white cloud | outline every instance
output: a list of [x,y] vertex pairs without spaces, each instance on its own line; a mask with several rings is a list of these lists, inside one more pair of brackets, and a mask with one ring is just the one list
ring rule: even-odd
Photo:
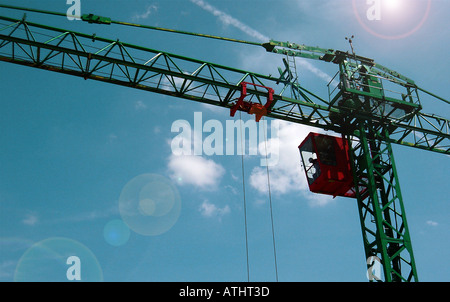
[[117,205],[112,205],[110,208],[98,210],[94,210],[87,212],[79,213],[78,215],[67,218],[67,220],[76,221],[90,221],[104,218],[116,215],[118,214],[118,209]]
[[118,136],[115,134],[114,133],[110,133],[108,136],[109,142],[111,143],[117,140]]
[[[193,155],[196,147],[202,147],[202,143],[203,143],[201,134],[191,128],[190,124],[188,122],[184,123],[187,128],[182,130],[187,132],[187,137],[183,137],[184,150],[190,152],[174,152],[174,145],[178,146],[178,140],[180,133],[177,137],[170,139],[166,142],[172,147],[172,152],[168,159],[168,168],[170,176],[173,180],[182,185],[192,185],[200,189],[209,191],[217,189],[221,179],[225,173],[225,169],[222,165],[218,164],[212,159],[208,159],[199,155]],[[186,134],[184,131],[181,134]]]
[[265,199],[259,198],[261,199],[257,199],[254,201],[254,205],[258,207],[264,205],[268,202],[267,199]]
[[192,155],[172,155],[169,157],[168,168],[170,172],[170,177],[178,183],[182,184],[188,184],[204,190],[212,190],[216,189],[222,177],[225,173],[225,169],[219,164],[210,159],[207,159],[200,156]]
[[201,212],[202,216],[209,217],[218,217],[219,219],[230,212],[231,211],[229,206],[227,205],[222,208],[219,207],[212,203],[211,203],[207,200],[206,200],[200,205],[199,210]]
[[426,221],[426,224],[432,226],[438,226],[438,222],[432,221],[433,220],[430,220]]
[[35,214],[27,214],[25,218],[22,221],[22,223],[29,226],[33,226],[37,224],[39,221],[38,216]]
[[[271,193],[279,195],[294,193],[301,193],[308,201],[311,206],[323,206],[333,200],[330,196],[321,195],[317,195],[310,192],[307,184],[306,179],[300,160],[300,156],[298,146],[311,131],[316,132],[321,132],[321,130],[306,126],[277,120],[272,123],[279,123],[278,137],[269,139],[268,146],[271,140],[278,140],[278,148],[274,148],[269,152],[279,152],[278,156],[279,160],[277,164],[269,167],[270,189]],[[268,194],[268,180],[266,167],[261,167],[257,166],[251,171],[250,180],[250,185],[259,192],[263,194]],[[259,146],[260,150],[264,150],[266,146]],[[259,143],[264,145],[264,142]]]
[[[277,71],[278,67],[281,67],[281,62],[282,56],[270,56],[269,58],[265,52],[255,51],[249,51],[241,54],[241,58],[243,69],[254,71],[259,73],[266,74],[274,76],[279,76]],[[330,75],[318,68],[313,64],[311,60],[305,58],[295,57],[296,63],[297,73],[299,74],[300,80],[302,75],[308,72],[322,80],[327,84],[333,79]],[[331,87],[337,86],[338,82],[334,79]]]
[[225,188],[226,190],[231,192],[234,195],[238,195],[238,190],[234,187],[230,185],[226,185]]
[[[197,5],[203,9],[211,13],[219,19],[223,23],[226,25],[231,25],[235,27],[251,37],[255,38],[261,42],[269,42],[270,38],[267,36],[248,26],[240,21],[202,0],[191,0],[191,2]],[[297,59],[297,63],[323,80],[328,83],[332,78],[331,76],[316,67],[310,62],[305,59]],[[267,56],[264,56],[263,60],[254,66],[263,66],[267,65]],[[254,56],[249,56],[249,59],[252,60]],[[246,62],[247,60],[243,61]]]
[[155,126],[153,129],[153,133],[156,134],[162,133],[160,132],[162,131],[160,126]]
[[76,213],[73,215],[65,216],[56,218],[52,220],[46,220],[46,224],[58,224],[62,222],[75,222],[94,221],[98,219],[113,217],[119,214],[118,205],[114,204],[108,208],[96,209],[84,212]]
[[1,263],[0,264],[0,280],[7,280],[11,279],[14,275],[14,271],[17,265],[17,262],[12,260],[7,260]]
[[233,26],[250,36],[262,42],[267,42],[271,39],[254,29],[250,27],[238,20],[213,6],[202,0],[191,0],[191,2],[197,5],[203,9],[211,13],[215,16],[224,24]]
[[[271,192],[276,193],[283,194],[306,188],[306,181],[301,173],[300,158],[298,150],[298,146],[311,129],[311,128],[295,124],[282,121],[275,120],[271,122],[279,124],[278,136],[268,140],[268,147],[271,141],[278,140],[278,148],[275,148],[269,152],[278,152],[279,162],[269,168],[271,187]],[[255,167],[252,171],[250,177],[250,185],[262,193],[268,193],[267,176],[267,172],[265,167]],[[265,150],[264,142],[260,142],[259,150]]]
[[[300,13],[307,15],[313,15],[317,17],[329,20],[331,16],[336,16],[341,18],[346,17],[351,17],[354,13],[352,9],[351,3],[342,3],[346,1],[344,1],[314,0],[316,1],[296,1],[292,3],[293,5],[292,9],[296,10],[299,9]],[[336,20],[340,20],[337,17]],[[297,5],[297,7],[294,6]]]
[[77,222],[92,221],[109,217],[114,216],[118,214],[118,208],[116,204],[115,204],[110,207],[105,209],[101,209],[84,212],[76,213],[75,215],[65,216],[64,217],[58,216],[57,218],[51,219],[40,220],[38,214],[34,213],[29,213],[25,215],[21,222],[25,225],[34,226],[38,224],[53,225],[58,224],[62,222]]
[[144,110],[148,107],[147,106],[143,101],[139,100],[135,102],[134,105],[135,109],[138,110]]
[[[315,66],[305,59],[303,58],[298,58],[296,61],[297,64],[313,73],[315,75],[323,80],[327,83],[329,83],[332,79],[332,77]],[[332,85],[332,87],[334,87],[338,85],[338,83],[334,78]]]
[[148,18],[149,16],[157,11],[157,6],[155,5],[148,5],[145,10],[141,13],[140,14],[136,14],[131,18],[135,21],[137,21]]

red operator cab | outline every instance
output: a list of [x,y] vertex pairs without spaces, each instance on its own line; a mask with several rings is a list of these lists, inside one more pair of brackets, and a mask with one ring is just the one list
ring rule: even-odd
[[310,191],[327,195],[349,197],[356,197],[354,186],[352,170],[349,155],[349,149],[347,140],[337,137],[311,132],[299,146],[299,150],[306,175]]

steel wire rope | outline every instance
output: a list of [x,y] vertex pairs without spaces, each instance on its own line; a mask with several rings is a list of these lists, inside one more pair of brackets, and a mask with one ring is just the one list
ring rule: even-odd
[[239,111],[241,142],[241,165],[242,175],[243,193],[244,215],[245,236],[246,252],[246,256],[247,276],[247,280],[249,283],[250,279],[249,260],[248,238],[248,234],[247,215],[246,199],[245,184],[244,153],[243,134],[243,123],[241,113],[241,111]]
[[278,283],[278,272],[277,257],[276,250],[275,235],[274,226],[273,211],[271,194],[270,177],[268,159],[267,153],[268,155],[267,148],[266,123],[263,122],[265,121],[264,116],[262,120],[263,124],[264,130],[263,129],[264,135],[265,150],[266,166],[267,177],[268,189],[269,203],[271,219],[272,238],[273,246],[274,260],[275,272],[276,280]]
[[[146,25],[114,20],[107,18],[111,24],[141,28],[174,33],[188,35],[199,37],[221,40],[238,43],[250,45],[261,46],[262,44],[260,43],[249,41],[231,38],[223,37],[212,35],[205,34],[165,28]],[[0,4],[0,8],[4,8],[18,10],[33,12],[52,15],[57,16],[67,17],[67,14],[63,13],[37,9]],[[81,16],[71,16],[76,18],[80,18],[84,21],[88,21],[84,18],[85,14]]]

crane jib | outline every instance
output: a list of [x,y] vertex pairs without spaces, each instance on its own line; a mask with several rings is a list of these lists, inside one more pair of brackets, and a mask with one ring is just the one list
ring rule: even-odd
[[[423,90],[399,78],[393,80],[395,73],[383,74],[377,64],[359,64],[351,56],[339,62],[338,83],[329,83],[329,100],[324,99],[290,80],[255,73],[217,64],[121,42],[17,19],[0,16],[0,19],[13,23],[0,31],[0,47],[4,51],[1,60],[79,76],[88,79],[93,79],[175,96],[228,108],[232,108],[242,89],[240,83],[245,82],[251,83],[247,90],[250,103],[254,104],[252,112],[259,106],[261,115],[339,132],[351,133],[354,129],[355,122],[359,120],[371,120],[382,128],[387,128],[391,134],[389,140],[394,143],[442,153],[450,154],[449,120],[435,115],[426,115],[422,113],[418,92]],[[391,97],[384,88],[388,83],[405,91]],[[260,87],[270,87],[274,90],[273,100],[267,113],[263,109],[269,96],[269,90]],[[32,32],[33,28],[43,29],[49,34],[40,41]],[[68,62],[60,59],[71,55],[78,64],[68,65]],[[27,53],[19,45],[28,45],[33,49]],[[92,52],[85,51],[88,46],[99,50]],[[294,97],[286,95],[289,90],[295,92]],[[148,57],[143,61],[138,61],[136,57]],[[24,31],[30,31],[29,35],[19,35]],[[117,55],[114,50],[120,51],[122,55]],[[286,76],[282,71],[279,76]],[[321,49],[313,48],[316,52]]]

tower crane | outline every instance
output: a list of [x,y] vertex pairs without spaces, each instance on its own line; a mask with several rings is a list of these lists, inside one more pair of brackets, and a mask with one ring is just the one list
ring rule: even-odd
[[[354,198],[357,202],[365,254],[369,269],[376,258],[382,264],[384,281],[418,281],[418,277],[407,219],[392,149],[392,143],[446,155],[450,155],[450,120],[437,115],[422,112],[421,100],[425,98],[450,104],[447,100],[420,87],[411,79],[378,63],[373,59],[348,52],[273,40],[259,43],[117,21],[92,14],[85,14],[79,17],[85,22],[98,24],[131,26],[253,45],[264,48],[267,52],[284,55],[289,59],[298,57],[330,63],[337,67],[337,72],[328,85],[328,99],[323,98],[299,84],[287,59],[278,76],[260,74],[106,38],[31,22],[25,17],[20,19],[4,16],[0,17],[8,25],[0,27],[0,61],[41,69],[176,97],[226,108],[232,117],[238,111],[254,114],[257,121],[264,116],[340,133],[341,138],[312,133],[303,141],[299,148],[310,190],[317,193]],[[64,16],[65,14],[0,4],[2,8]]]

